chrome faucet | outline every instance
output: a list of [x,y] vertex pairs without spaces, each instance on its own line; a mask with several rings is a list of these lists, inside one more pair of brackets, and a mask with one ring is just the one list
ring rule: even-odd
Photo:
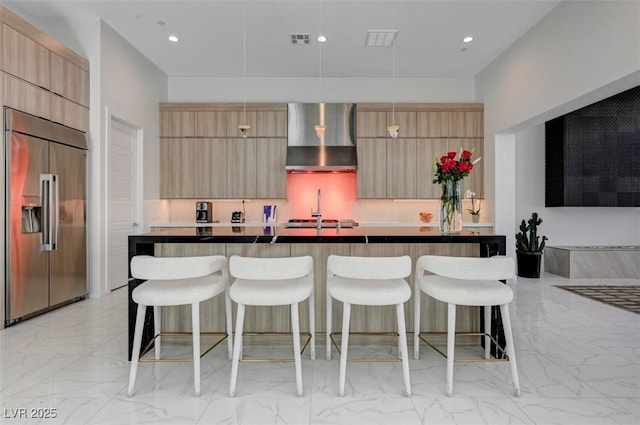
[[311,210],[311,215],[312,217],[316,217],[317,223],[316,227],[319,231],[322,227],[322,222],[321,201],[321,191],[322,190],[318,189],[317,194],[317,210],[315,211]]

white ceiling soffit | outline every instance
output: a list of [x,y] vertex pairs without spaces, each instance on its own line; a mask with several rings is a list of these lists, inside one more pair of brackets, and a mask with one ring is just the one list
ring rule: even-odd
[[[256,0],[252,1],[228,0],[47,0],[1,0],[3,5],[37,24],[47,19],[49,28],[56,19],[65,26],[63,17],[82,18],[98,16],[170,77],[236,77],[243,75],[243,10],[246,5],[246,77],[315,77],[318,69],[318,41],[320,2],[316,0]],[[396,77],[472,77],[488,65],[557,5],[558,1],[536,0],[459,1],[411,0],[322,0],[322,32],[329,38],[322,48],[322,68],[324,77],[388,77],[392,70],[390,49],[367,48],[362,42],[371,28],[395,29],[402,33],[395,42]],[[292,44],[291,34],[309,34],[311,49]],[[471,33],[476,40],[464,46],[461,39]],[[166,39],[170,33],[178,36],[180,41],[174,44]]]

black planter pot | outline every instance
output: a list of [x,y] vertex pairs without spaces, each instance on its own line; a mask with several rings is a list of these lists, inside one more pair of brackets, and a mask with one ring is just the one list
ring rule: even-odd
[[517,257],[517,264],[518,268],[517,275],[522,277],[531,278],[539,278],[541,266],[542,252],[538,252],[516,251]]

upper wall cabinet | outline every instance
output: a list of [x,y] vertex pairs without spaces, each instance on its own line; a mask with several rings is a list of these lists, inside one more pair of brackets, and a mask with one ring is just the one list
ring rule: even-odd
[[[239,199],[244,198],[286,198],[286,164],[287,104],[246,104],[246,110],[243,104],[205,103],[168,103],[160,105],[160,113],[161,155],[160,168],[161,198]],[[166,141],[176,139],[193,142],[193,158],[174,157],[175,152],[170,148],[179,146],[173,141],[169,146]],[[250,128],[247,138],[242,137],[238,125],[248,124]],[[178,184],[171,181],[182,169],[182,181]]]
[[84,106],[89,106],[89,83],[88,72],[80,67],[56,54],[51,52],[51,91],[74,102]]
[[0,6],[1,39],[0,44],[0,68],[5,92],[2,104],[42,117],[85,132],[89,131],[89,65],[88,61],[45,34],[4,7]]
[[[432,166],[434,159],[450,151],[457,151],[461,148],[474,149],[474,159],[483,155],[483,106],[479,104],[398,104],[394,106],[390,104],[358,104],[357,142],[358,158],[358,199],[410,199],[439,198],[440,188],[432,183],[433,177]],[[480,162],[469,177],[463,180],[463,190],[470,189],[480,196],[483,192],[483,167]],[[393,124],[400,125],[398,139],[390,139],[387,133],[387,126]]]

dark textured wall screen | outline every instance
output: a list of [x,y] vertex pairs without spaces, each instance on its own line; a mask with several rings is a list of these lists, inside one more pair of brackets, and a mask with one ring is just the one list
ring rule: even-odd
[[640,86],[639,86],[545,123],[545,207],[569,206],[634,207],[640,206]]

